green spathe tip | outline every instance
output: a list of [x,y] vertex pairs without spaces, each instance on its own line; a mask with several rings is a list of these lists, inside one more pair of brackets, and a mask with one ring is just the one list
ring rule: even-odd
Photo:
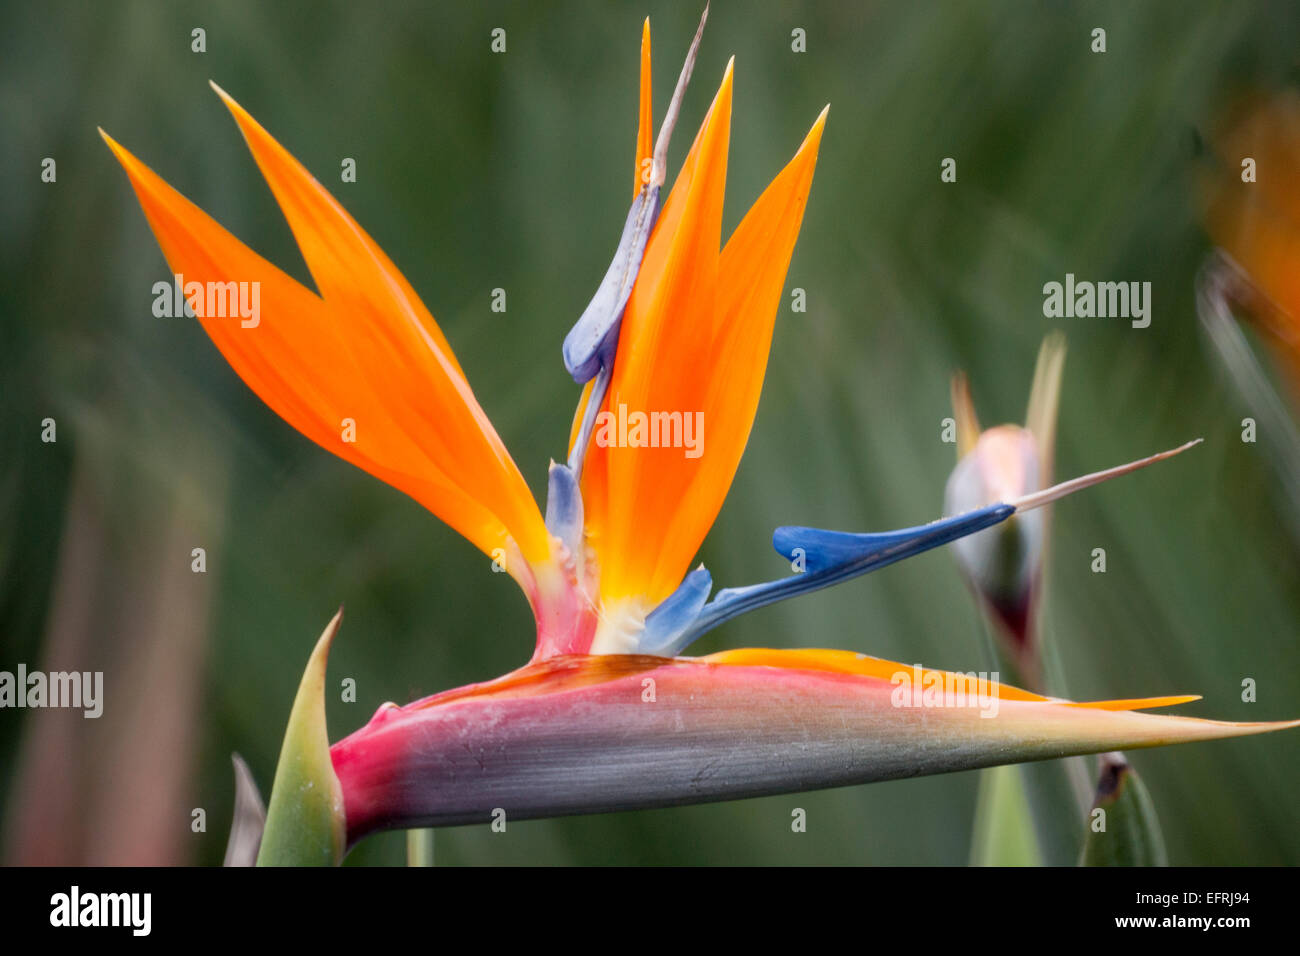
[[257,866],[336,866],[341,860],[345,845],[345,822],[342,791],[331,762],[325,715],[324,682],[330,645],[341,624],[342,607],[320,637],[308,661],[289,718],[268,807],[266,824],[257,861]]

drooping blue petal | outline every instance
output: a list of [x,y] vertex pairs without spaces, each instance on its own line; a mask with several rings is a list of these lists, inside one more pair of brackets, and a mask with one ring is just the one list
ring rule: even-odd
[[676,656],[685,645],[681,639],[698,617],[708,598],[712,588],[712,579],[708,570],[701,566],[688,574],[678,589],[655,608],[646,618],[644,629],[638,639],[638,653],[669,657]]
[[623,314],[637,277],[648,240],[658,216],[660,186],[651,182],[633,200],[617,250],[604,278],[584,312],[565,338],[562,351],[566,367],[580,385],[595,378],[579,430],[568,458],[569,468],[579,477],[596,417],[603,403],[612,372]]
[[[675,635],[672,644],[676,654],[708,631],[739,615],[766,605],[840,582],[934,548],[1004,521],[1017,511],[1013,505],[996,504],[922,526],[881,533],[858,534],[800,527],[781,527],[774,532],[773,545],[778,552],[790,561],[796,572],[784,579],[745,587],[724,589],[705,605],[689,624]],[[679,589],[664,604],[678,600]]]
[[593,378],[602,368],[611,366],[616,348],[621,319],[637,277],[646,246],[659,212],[659,186],[651,184],[642,189],[633,201],[617,248],[606,274],[584,312],[566,336],[562,350],[565,366],[578,384],[584,384]]

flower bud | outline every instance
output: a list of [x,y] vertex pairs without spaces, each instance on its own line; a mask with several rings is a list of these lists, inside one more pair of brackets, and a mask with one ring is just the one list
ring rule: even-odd
[[[972,587],[1012,643],[1017,659],[1029,654],[1032,637],[1032,614],[1043,562],[1045,539],[1045,511],[1038,510],[1016,515],[1000,525],[952,542],[953,551],[960,567]],[[1042,488],[1039,477],[1042,471],[1035,439],[1025,428],[1007,425],[982,432],[973,450],[960,461],[948,480],[945,496],[945,514],[953,515],[999,502],[1011,501]]]
[[[955,515],[1000,502],[1012,502],[1051,486],[1056,421],[1065,348],[1062,335],[1048,335],[1039,352],[1025,426],[1003,425],[981,431],[965,377],[959,374],[953,381],[953,400],[960,460],[949,478],[945,491],[945,515]],[[952,548],[959,566],[997,631],[1009,664],[1018,670],[1018,679],[1031,685],[1038,683],[1038,660],[1035,616],[1046,551],[1048,515],[1045,509],[1021,512],[1000,525],[955,541]]]

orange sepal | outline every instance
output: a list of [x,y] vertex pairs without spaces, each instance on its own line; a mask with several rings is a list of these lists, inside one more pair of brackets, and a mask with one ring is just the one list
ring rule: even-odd
[[104,133],[104,138],[125,170],[172,271],[198,283],[258,283],[261,316],[249,327],[238,318],[199,314],[200,322],[237,374],[281,417],[321,446],[410,495],[488,554],[514,541],[530,563],[549,556],[549,540],[538,508],[516,467],[474,397],[442,333],[396,268],[333,198],[245,112],[224,95],[293,229],[321,294],[316,294],[252,251]]

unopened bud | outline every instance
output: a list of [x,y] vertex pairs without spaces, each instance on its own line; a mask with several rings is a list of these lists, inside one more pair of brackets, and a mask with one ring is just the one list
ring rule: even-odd
[[[953,542],[957,562],[977,592],[999,616],[1018,642],[1025,640],[1032,600],[1041,570],[1045,546],[1045,516],[1043,511],[1030,511],[1015,516],[1000,525]],[[960,460],[947,482],[945,497],[945,514],[954,515],[999,502],[1015,500],[1040,489],[1041,467],[1036,439],[1027,429],[1009,425],[989,429],[981,434],[973,450]]]

